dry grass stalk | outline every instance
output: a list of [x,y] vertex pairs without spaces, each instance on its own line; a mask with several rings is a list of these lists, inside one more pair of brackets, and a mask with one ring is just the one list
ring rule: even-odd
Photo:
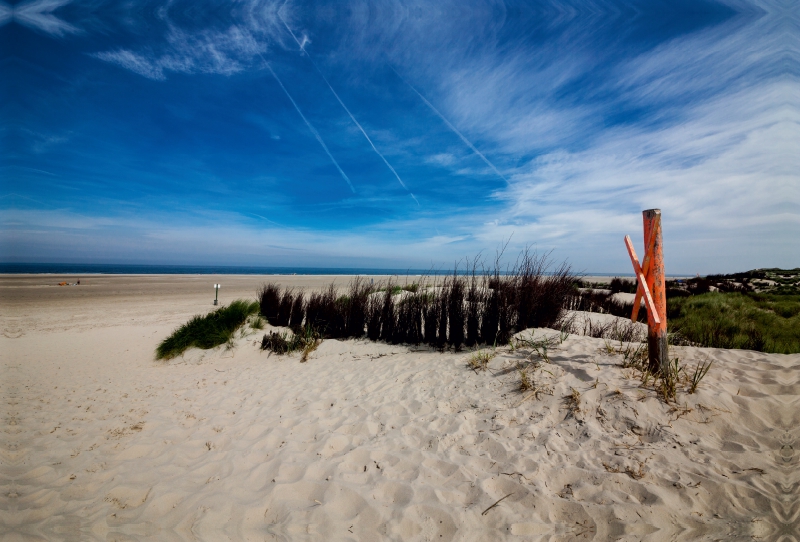
[[307,361],[310,354],[318,347],[321,342],[321,335],[313,328],[307,325],[306,327],[292,334],[291,337],[285,332],[280,333],[274,331],[264,335],[261,345],[261,350],[268,350],[279,355],[286,354],[300,350],[301,352],[301,362]]
[[535,390],[535,383],[532,377],[528,376],[528,370],[525,368],[518,368],[520,380],[519,390],[522,392],[533,390]]
[[504,500],[509,497],[513,495],[514,494],[513,492],[506,495],[498,500],[482,512],[482,515],[486,515],[489,511],[496,507]]
[[580,405],[580,399],[581,395],[579,391],[575,388],[571,388],[571,393],[564,398],[570,410],[574,415],[581,412]]
[[644,467],[646,462],[637,461],[638,464],[636,468],[634,468],[626,465],[623,471],[619,466],[612,466],[607,463],[603,463],[604,468],[611,473],[623,473],[629,475],[632,479],[639,480],[644,478],[645,474]]

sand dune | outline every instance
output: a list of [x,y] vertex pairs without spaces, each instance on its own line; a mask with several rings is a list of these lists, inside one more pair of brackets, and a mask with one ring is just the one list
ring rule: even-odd
[[[517,365],[538,357],[526,349],[499,348],[487,372],[474,372],[467,367],[468,352],[441,353],[427,348],[355,341],[325,340],[306,364],[297,357],[268,355],[255,346],[263,331],[237,339],[234,349],[193,350],[167,363],[153,361],[154,346],[190,315],[212,309],[209,292],[192,290],[183,277],[171,277],[132,294],[122,278],[106,277],[94,296],[90,285],[57,289],[6,279],[2,282],[2,366],[3,428],[0,452],[0,533],[4,540],[265,540],[607,540],[738,539],[797,540],[800,529],[800,356],[682,347],[671,350],[689,368],[706,359],[715,363],[696,394],[680,393],[676,404],[666,404],[642,383],[603,339],[571,335],[550,352],[550,361],[529,370],[542,393],[520,393]],[[262,277],[240,279],[240,290],[251,296]],[[581,396],[574,408],[566,398],[575,388]],[[559,332],[539,329],[524,332],[538,337]]]

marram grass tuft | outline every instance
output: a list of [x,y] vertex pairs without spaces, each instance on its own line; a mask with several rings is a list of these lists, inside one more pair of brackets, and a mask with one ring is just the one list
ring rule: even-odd
[[158,345],[156,352],[156,359],[170,359],[180,355],[189,348],[196,347],[203,349],[209,349],[224,344],[232,339],[234,332],[244,324],[249,316],[259,312],[259,303],[240,300],[236,300],[229,305],[218,309],[206,315],[193,317],[190,321],[176,329],[172,334]]

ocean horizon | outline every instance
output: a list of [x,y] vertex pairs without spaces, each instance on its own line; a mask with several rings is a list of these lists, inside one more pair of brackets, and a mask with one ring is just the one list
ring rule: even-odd
[[[443,269],[343,267],[259,266],[186,265],[124,264],[65,263],[0,263],[0,274],[26,274],[71,275],[80,274],[89,275],[98,274],[121,275],[174,275],[189,274],[210,275],[281,275],[444,275],[453,273],[453,268]],[[633,273],[605,273],[601,272],[581,273],[575,275],[588,277],[611,276],[628,277],[633,278]],[[466,270],[459,269],[458,274],[467,274]]]

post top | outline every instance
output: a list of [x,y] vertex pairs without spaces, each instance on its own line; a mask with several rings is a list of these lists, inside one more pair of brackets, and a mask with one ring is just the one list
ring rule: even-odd
[[648,214],[652,215],[661,214],[661,210],[659,209],[649,209],[643,211],[643,214]]

